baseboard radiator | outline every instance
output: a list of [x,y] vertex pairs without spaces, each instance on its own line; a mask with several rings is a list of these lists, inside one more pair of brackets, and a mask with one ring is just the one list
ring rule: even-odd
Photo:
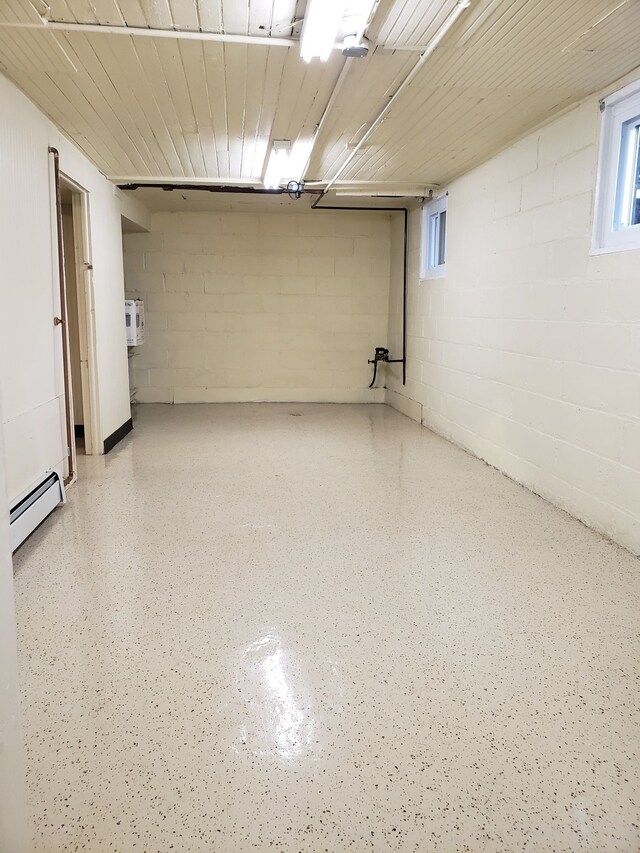
[[10,510],[10,531],[12,551],[16,550],[25,540],[47,517],[57,506],[65,501],[64,484],[56,471],[48,472],[44,479],[37,485]]

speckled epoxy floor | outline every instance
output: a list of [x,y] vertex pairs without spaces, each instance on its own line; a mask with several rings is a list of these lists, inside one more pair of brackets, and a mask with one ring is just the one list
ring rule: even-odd
[[638,851],[640,847],[640,561],[493,470],[382,405],[138,406],[135,432],[106,458],[80,458],[81,478],[66,508],[57,511],[15,557],[30,808],[34,822],[33,851],[345,851]]

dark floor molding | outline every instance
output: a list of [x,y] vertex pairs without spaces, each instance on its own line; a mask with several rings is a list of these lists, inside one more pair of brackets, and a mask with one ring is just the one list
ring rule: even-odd
[[133,425],[132,418],[127,420],[127,421],[104,440],[104,453],[106,454],[133,429]]

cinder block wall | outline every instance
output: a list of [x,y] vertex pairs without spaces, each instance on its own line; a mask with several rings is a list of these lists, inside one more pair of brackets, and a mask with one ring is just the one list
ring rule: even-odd
[[384,391],[369,391],[370,371],[367,361],[376,345],[386,345],[390,254],[390,218],[383,213],[365,214],[314,211],[298,213],[155,213],[150,233],[124,236],[126,289],[130,298],[141,298],[145,301],[147,341],[133,359],[133,380],[139,402],[293,401],[382,402]]
[[[388,402],[466,448],[637,553],[640,549],[640,251],[590,256],[600,116],[597,98],[591,99],[449,186],[447,276],[440,280],[419,281],[420,212],[411,216],[408,384],[403,389],[396,371],[388,369]],[[393,277],[390,324],[397,322],[399,280]]]

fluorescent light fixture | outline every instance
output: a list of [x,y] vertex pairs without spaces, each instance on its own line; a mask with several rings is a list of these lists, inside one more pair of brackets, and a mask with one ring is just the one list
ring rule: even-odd
[[301,55],[304,61],[308,63],[312,58],[317,57],[323,62],[327,61],[335,43],[339,27],[345,11],[346,0],[308,0],[301,36]]
[[289,162],[291,150],[291,142],[288,140],[275,140],[272,145],[263,181],[265,188],[270,189],[276,189],[279,187],[283,177],[287,175],[289,170]]
[[302,180],[311,155],[314,141],[314,137],[302,137],[295,141],[292,148],[288,166],[289,177],[296,180]]

